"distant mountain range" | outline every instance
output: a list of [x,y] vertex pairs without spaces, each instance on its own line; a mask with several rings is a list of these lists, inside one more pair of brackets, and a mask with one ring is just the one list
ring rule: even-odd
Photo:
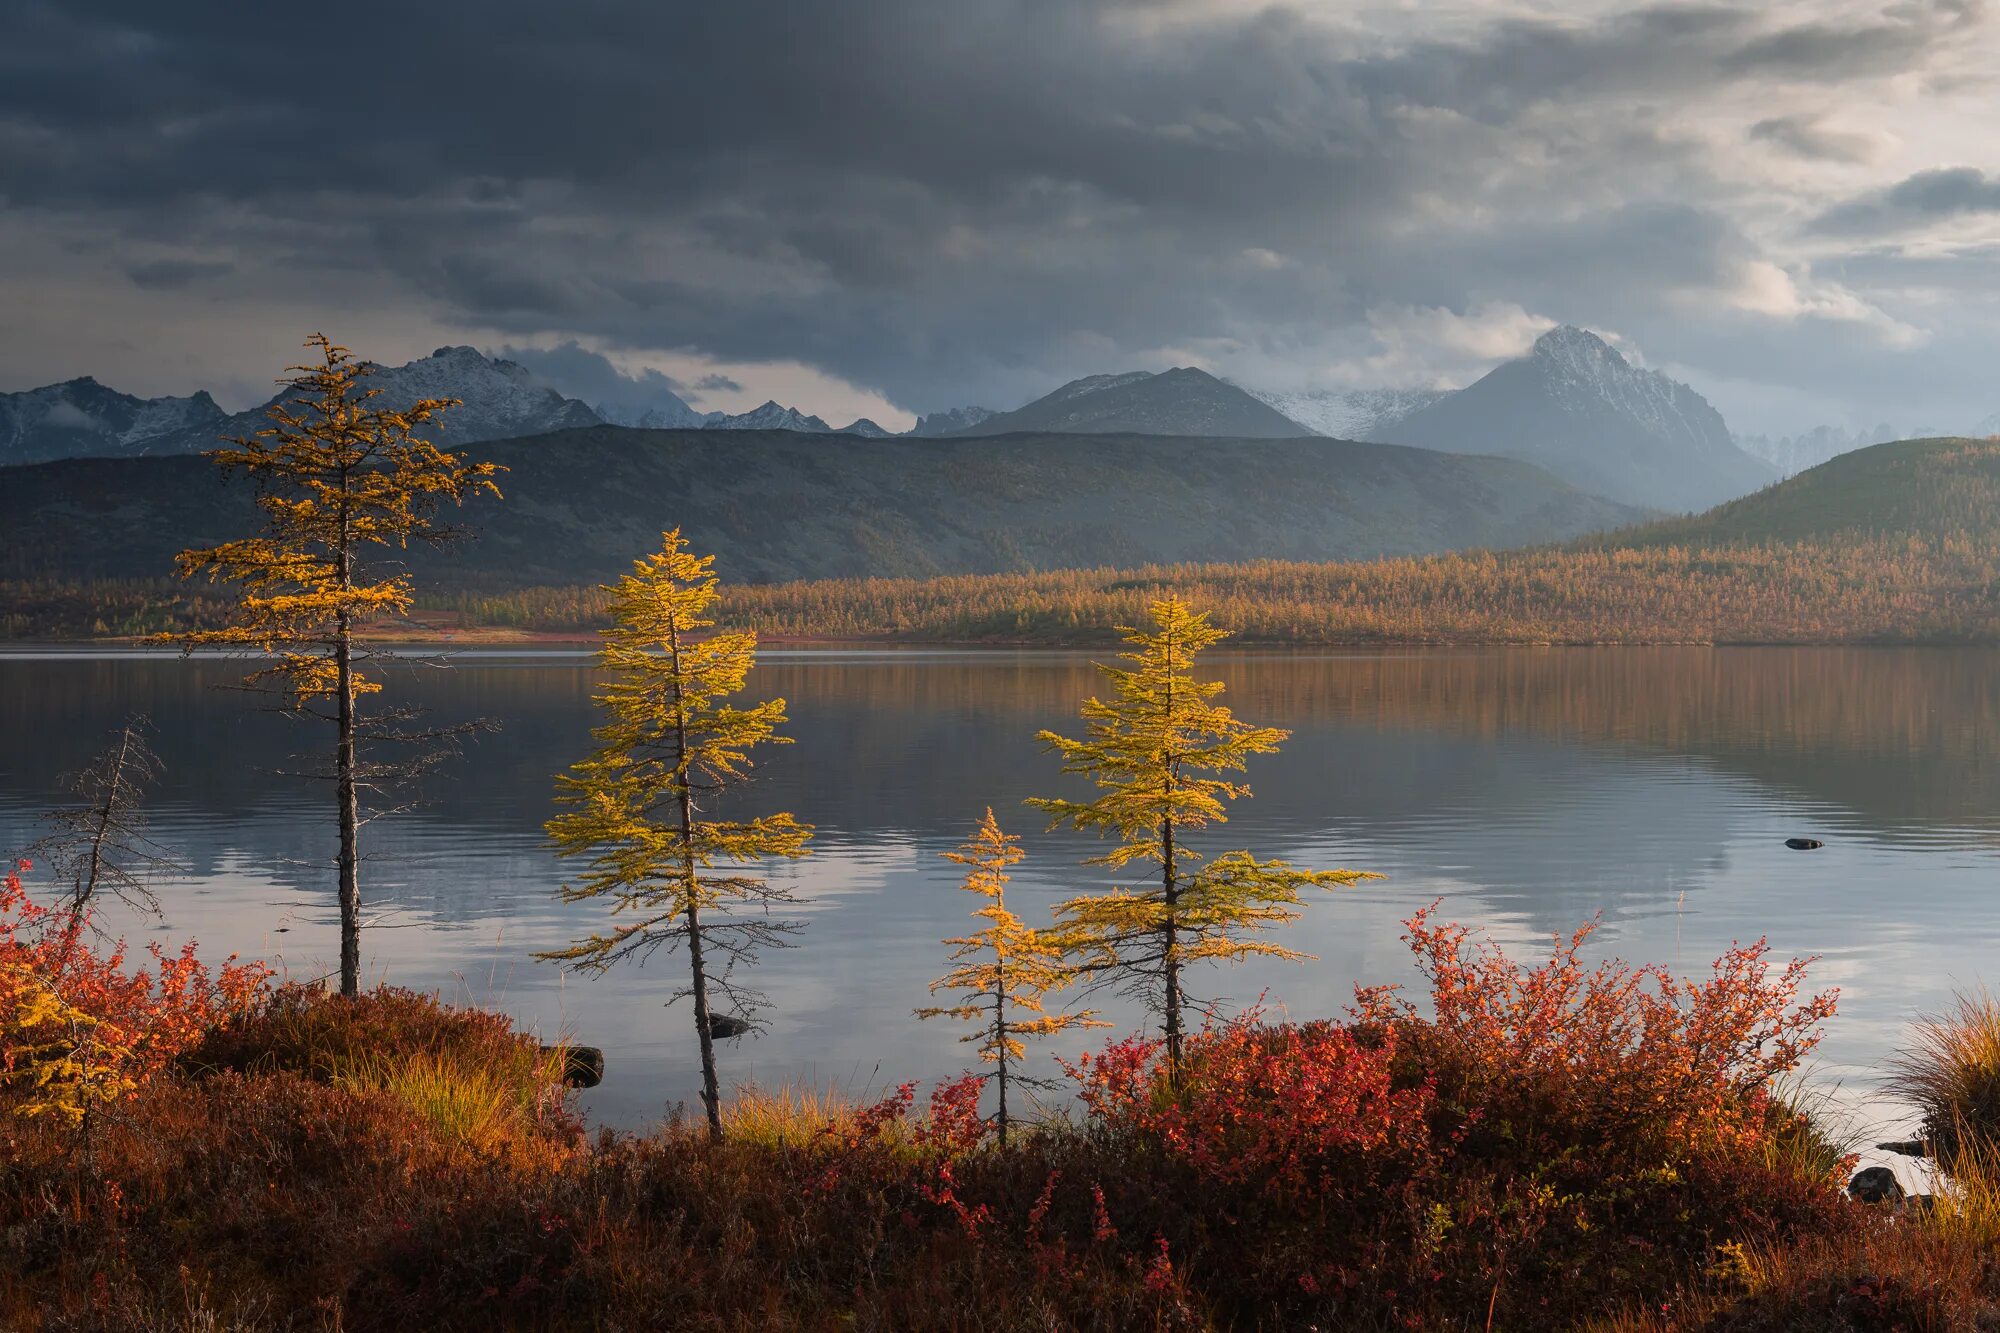
[[[1772,464],[1782,475],[1791,476],[1813,468],[1836,457],[1874,445],[1910,439],[1939,438],[1957,434],[1933,425],[1905,428],[1882,422],[1871,429],[1849,429],[1825,425],[1791,436],[1739,435],[1735,438],[1740,448]],[[1982,438],[2000,431],[2000,414],[1994,415],[1965,433],[1972,438]]]
[[[507,467],[504,499],[467,507],[462,519],[476,538],[443,553],[412,551],[406,559],[423,577],[475,588],[604,581],[678,524],[731,581],[828,576],[901,576],[1248,558],[1316,560],[1548,542],[1637,521],[1643,512],[1581,493],[1534,467],[1510,460],[1320,439],[1092,435],[1085,449],[1073,433],[887,440],[748,430],[726,440],[709,430],[642,431],[604,425],[488,444],[480,453]],[[205,458],[76,459],[0,470],[0,578],[167,578],[175,551],[250,532],[258,522],[250,486],[226,482]]]
[[[1742,494],[1852,449],[1898,435],[1890,427],[1851,432],[1825,427],[1793,437],[1732,436],[1719,414],[1693,388],[1633,365],[1596,334],[1566,325],[1542,336],[1527,356],[1504,364],[1467,388],[1270,391],[1235,385],[1196,368],[1083,376],[1011,412],[968,406],[922,415],[908,435],[925,438],[1037,434],[1117,434],[1248,439],[1316,436],[1412,445],[1460,454],[1493,454],[1533,462],[1580,489],[1624,503],[1686,512]],[[457,397],[464,405],[444,415],[435,436],[445,444],[465,444],[606,424],[651,429],[777,431],[883,439],[893,434],[865,417],[842,427],[772,400],[741,414],[696,411],[657,375],[612,400],[589,402],[560,392],[521,364],[450,345],[402,366],[378,368],[370,383],[395,407],[422,397]],[[85,378],[0,396],[0,465],[82,457],[125,457],[196,452],[214,447],[218,437],[251,434],[267,425],[264,407],[226,414],[205,391],[183,398],[139,399]],[[2000,431],[2000,415],[1972,433]]]
[[[775,429],[881,437],[889,433],[865,417],[837,431],[821,419],[769,401],[746,414],[700,413],[668,391],[653,392],[646,401],[596,405],[563,395],[516,362],[490,357],[469,346],[448,346],[398,367],[376,366],[366,385],[381,392],[381,405],[400,409],[424,398],[458,398],[462,405],[441,415],[431,437],[440,443],[457,445],[609,423],[642,428]],[[184,398],[142,399],[116,391],[88,377],[0,396],[0,465],[83,457],[129,457],[203,452],[223,438],[251,435],[269,425],[267,410],[284,396],[280,393],[247,412],[225,413],[205,390]]]
[[219,428],[228,416],[205,390],[187,397],[142,399],[109,389],[88,376],[23,392],[0,395],[0,463],[31,463],[71,457],[129,457],[157,451],[154,443],[189,432]]

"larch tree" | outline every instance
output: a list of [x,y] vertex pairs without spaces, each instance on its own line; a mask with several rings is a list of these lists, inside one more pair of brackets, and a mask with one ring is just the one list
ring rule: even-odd
[[1062,947],[1045,933],[1029,926],[1008,908],[1004,897],[1010,869],[1023,855],[1017,839],[1003,832],[990,807],[969,842],[943,856],[968,868],[961,887],[987,900],[973,914],[989,923],[976,933],[943,941],[955,948],[950,958],[960,965],[930,985],[930,991],[958,991],[957,1004],[917,1009],[920,1018],[947,1017],[978,1025],[961,1040],[977,1044],[982,1062],[994,1065],[997,1091],[996,1127],[999,1146],[1006,1147],[1010,1120],[1008,1097],[1010,1081],[1038,1087],[1043,1081],[1022,1076],[1013,1067],[1027,1055],[1023,1039],[1042,1037],[1073,1027],[1103,1027],[1090,1011],[1050,1014],[1043,1001],[1071,980]]
[[114,732],[109,744],[88,764],[63,780],[74,799],[45,813],[42,821],[51,831],[34,845],[35,855],[48,861],[63,889],[65,910],[80,924],[104,895],[135,909],[156,914],[160,908],[151,883],[157,875],[177,872],[181,867],[148,835],[143,801],[147,790],[160,774],[160,762],[147,741],[148,720],[143,715],[133,715]]
[[[677,529],[663,534],[663,549],[642,559],[609,591],[612,620],[598,660],[608,679],[596,701],[606,720],[592,732],[599,747],[558,780],[561,811],[546,829],[559,856],[587,859],[586,873],[560,890],[564,902],[607,899],[614,923],[566,948],[538,955],[598,972],[624,959],[643,960],[664,945],[687,947],[689,981],[673,998],[691,998],[702,1069],[702,1098],[712,1139],[723,1135],[714,1038],[750,1018],[764,998],[736,982],[734,972],[765,946],[784,945],[797,923],[772,918],[770,909],[793,900],[788,890],[748,871],[758,861],[806,856],[813,829],[785,812],[737,820],[719,817],[716,799],[749,778],[754,747],[789,741],[775,732],[787,719],[782,698],[738,708],[727,701],[743,691],[754,662],[756,638],[750,633],[714,632],[710,611],[718,596],[712,558],[691,555]],[[717,1021],[712,997],[726,998],[739,1014]]]
[[268,410],[271,426],[208,454],[228,475],[243,474],[255,485],[265,522],[258,535],[179,553],[179,573],[239,586],[232,624],[173,637],[186,651],[218,645],[260,651],[274,660],[246,678],[246,684],[278,692],[288,713],[331,723],[334,739],[330,770],[337,806],[341,992],[351,997],[359,991],[361,910],[359,851],[360,793],[390,775],[363,758],[364,743],[444,739],[446,732],[398,732],[408,713],[385,710],[371,730],[362,717],[361,701],[382,686],[358,667],[369,655],[356,644],[357,627],[372,617],[404,615],[413,604],[413,581],[391,553],[449,540],[456,533],[439,522],[439,509],[483,493],[498,496],[495,464],[467,460],[417,435],[458,400],[422,399],[399,411],[380,406],[365,380],[373,369],[320,333],[306,342],[316,355],[279,382],[291,390]]
[[1153,629],[1121,629],[1135,650],[1120,655],[1129,666],[1097,665],[1111,686],[1109,701],[1091,697],[1081,707],[1087,735],[1079,741],[1045,730],[1038,738],[1063,759],[1063,772],[1088,776],[1101,793],[1091,801],[1036,797],[1028,803],[1052,816],[1051,828],[1065,825],[1119,840],[1111,850],[1086,862],[1119,871],[1136,863],[1153,869],[1146,882],[1071,898],[1057,906],[1057,935],[1092,984],[1115,984],[1136,995],[1161,1017],[1171,1079],[1180,1079],[1187,1004],[1182,972],[1192,963],[1261,956],[1303,960],[1306,956],[1248,935],[1295,920],[1306,888],[1335,888],[1376,876],[1352,870],[1311,871],[1233,850],[1208,857],[1189,844],[1188,835],[1227,820],[1227,803],[1251,793],[1236,777],[1252,755],[1275,753],[1288,731],[1245,723],[1215,700],[1224,685],[1193,676],[1196,655],[1227,636],[1175,597],[1152,604]]

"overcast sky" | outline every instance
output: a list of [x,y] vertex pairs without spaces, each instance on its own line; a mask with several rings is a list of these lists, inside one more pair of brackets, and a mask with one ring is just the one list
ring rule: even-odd
[[962,402],[1008,407],[1079,374],[1190,363],[1271,388],[1462,384],[1558,321],[1588,325],[1709,395],[1739,430],[1792,431],[1822,423],[1962,427],[2000,410],[2000,15],[1978,0],[1629,5],[1583,0],[1264,4],[1233,0],[786,0],[356,3],[341,7],[15,0],[0,7],[0,390],[87,374],[137,393],[213,388],[229,407],[259,400],[304,333],[321,328],[376,360],[401,361],[444,343],[556,349],[575,376],[666,375],[704,407],[738,410],[773,396],[840,422],[864,413],[888,425]]

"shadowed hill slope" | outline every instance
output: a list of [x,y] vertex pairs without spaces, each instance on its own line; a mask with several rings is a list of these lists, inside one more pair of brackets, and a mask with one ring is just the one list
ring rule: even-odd
[[[1522,462],[1321,439],[1259,440],[1129,436],[1019,435],[996,438],[879,440],[782,432],[646,431],[603,426],[470,447],[471,454],[504,464],[504,501],[475,503],[462,517],[477,538],[445,553],[411,552],[410,562],[428,576],[461,586],[496,587],[600,581],[617,574],[677,524],[731,581],[994,572],[1163,561],[1351,558],[1562,540],[1638,518],[1638,512],[1579,492]],[[170,572],[174,551],[246,533],[255,521],[247,485],[224,482],[206,458],[64,461],[0,471],[0,579],[156,578]]]

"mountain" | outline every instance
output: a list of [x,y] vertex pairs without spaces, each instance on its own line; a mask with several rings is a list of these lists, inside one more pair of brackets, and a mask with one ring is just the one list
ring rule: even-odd
[[700,428],[708,416],[696,410],[670,391],[662,389],[648,395],[627,397],[618,401],[596,401],[588,404],[600,420],[608,424],[649,429],[683,429]]
[[1391,442],[1464,453],[1494,453],[1536,463],[1579,488],[1626,503],[1674,510],[1697,510],[1746,493],[1775,480],[1777,469],[1737,448],[1720,414],[1695,391],[1656,372],[1637,368],[1595,334],[1566,325],[1541,335],[1529,356],[1503,364],[1472,385],[1410,414],[1381,433]]
[[[469,346],[448,346],[398,367],[376,366],[365,386],[380,391],[379,404],[399,410],[422,398],[458,398],[463,404],[442,414],[430,436],[438,444],[460,444],[599,424],[600,417],[588,404],[566,397],[537,380],[526,368],[512,361],[490,358]],[[268,424],[263,414],[270,403],[244,415],[252,431]]]
[[1250,438],[1296,438],[1313,433],[1239,388],[1196,368],[1178,368],[1155,374],[1143,372],[1094,376],[1076,380],[1021,408],[990,417],[953,434],[989,436],[1019,432],[1050,433],[1113,433]]
[[863,417],[836,431],[837,434],[855,435],[871,438],[892,438],[892,433],[870,419]]
[[920,437],[936,437],[969,430],[996,415],[992,409],[976,406],[965,406],[918,417],[916,424],[908,434]]
[[[447,552],[412,551],[407,559],[420,576],[477,588],[606,581],[676,524],[735,581],[825,576],[898,576],[1266,557],[1315,560],[1547,542],[1637,521],[1643,514],[1580,492],[1519,461],[1329,440],[1037,434],[942,439],[833,437],[780,431],[643,431],[603,426],[488,444],[479,454],[506,466],[505,499],[469,506],[462,519],[478,538]],[[0,578],[166,577],[175,551],[245,534],[257,523],[249,486],[227,483],[205,458],[75,459],[0,470]]]
[[1768,488],[1691,517],[1663,520],[1628,531],[1609,533],[1589,543],[1630,547],[1747,545],[1807,541],[1836,547],[1862,538],[1914,538],[1930,542],[1947,537],[1962,538],[1983,550],[2000,543],[2000,441],[1946,437],[1885,443],[1850,451]]
[[1781,475],[1791,476],[1858,448],[1907,437],[1886,422],[1869,431],[1844,429],[1840,427],[1823,425],[1793,436],[1737,435],[1734,440],[1742,450],[1771,464]]
[[1419,389],[1314,390],[1287,392],[1245,388],[1253,396],[1314,433],[1338,439],[1376,440],[1392,425],[1448,396],[1448,391]]
[[764,404],[748,412],[735,415],[712,413],[705,420],[705,428],[719,430],[778,430],[824,434],[832,431],[828,424],[816,415],[806,415],[793,408],[782,406],[773,400],[767,400]]
[[21,392],[0,394],[0,464],[39,462],[74,456],[133,456],[162,451],[161,442],[181,434],[215,427],[227,415],[204,390],[187,397],[142,399],[107,388],[89,376]]
[[[221,437],[250,436],[270,425],[266,410],[285,396],[282,391],[254,409],[227,415],[204,390],[187,397],[143,400],[111,390],[89,377],[0,397],[0,462],[28,462],[70,457],[109,457],[202,452],[216,447]],[[490,358],[468,346],[448,346],[398,367],[376,366],[364,385],[380,391],[379,405],[400,410],[423,398],[459,398],[463,404],[440,415],[428,438],[449,445],[593,425],[601,419],[591,407],[543,385],[518,363]]]

